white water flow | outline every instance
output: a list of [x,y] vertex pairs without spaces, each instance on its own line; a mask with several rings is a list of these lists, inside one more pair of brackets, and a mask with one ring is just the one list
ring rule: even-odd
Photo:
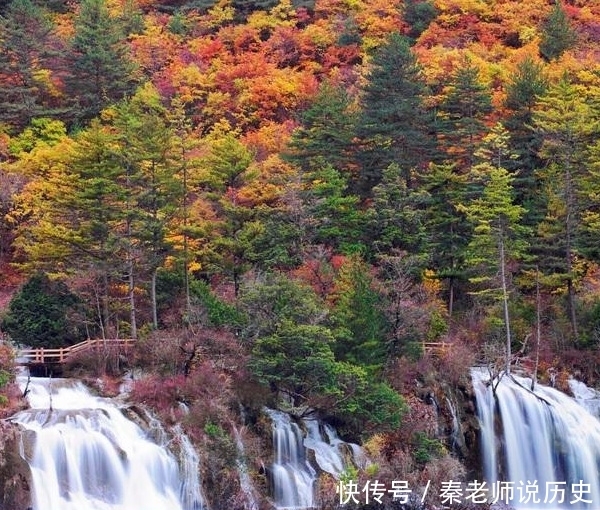
[[[482,370],[473,369],[472,375],[481,429],[481,447],[485,478],[489,484],[499,481],[514,482],[514,494],[511,503],[517,509],[541,508],[545,510],[564,508],[577,509],[582,508],[595,509],[600,508],[599,468],[600,464],[600,421],[592,415],[574,399],[555,389],[537,384],[534,392],[530,391],[531,379],[504,376],[496,388],[495,396],[489,383],[489,376]],[[533,492],[534,483],[538,488],[536,497],[527,497],[526,488]],[[553,492],[554,488],[564,488],[564,501],[560,503],[560,493]],[[575,486],[581,482],[589,492],[580,492]],[[577,501],[579,497],[592,503]],[[537,504],[531,504],[536,499],[541,501]]]
[[236,443],[237,457],[236,461],[239,475],[240,487],[246,499],[246,510],[259,510],[259,505],[255,493],[255,489],[249,474],[246,459],[244,444],[240,431],[233,424],[233,430]]
[[363,470],[369,462],[363,450],[359,445],[345,442],[339,438],[336,431],[329,425],[318,420],[312,420],[308,419],[303,421],[306,431],[306,436],[303,443],[306,448],[313,451],[315,460],[320,470],[331,474],[336,478],[340,477],[348,467],[349,462]]
[[362,448],[358,445],[342,441],[331,426],[319,420],[311,419],[301,420],[302,428],[283,412],[267,409],[266,412],[272,420],[275,460],[272,466],[272,481],[275,505],[279,509],[305,509],[314,507],[314,489],[319,472],[326,472],[338,479],[351,465],[364,469],[369,462]]
[[156,443],[135,423],[127,419],[112,401],[93,396],[82,383],[72,380],[31,378],[27,397],[31,408],[15,415],[12,420],[23,426],[23,454],[30,466],[32,475],[33,510],[199,510],[203,508],[202,499],[198,486],[194,486],[182,476],[176,459],[165,447]]
[[317,475],[316,471],[306,459],[306,454],[303,444],[303,435],[299,426],[285,413],[269,409],[266,411],[272,421],[273,442],[275,458],[271,469],[273,498],[277,509],[304,509],[314,507],[314,487]]
[[445,400],[452,419],[451,440],[451,447],[453,451],[459,451],[464,442],[461,432],[460,423],[457,411],[456,406],[450,398],[446,396]]

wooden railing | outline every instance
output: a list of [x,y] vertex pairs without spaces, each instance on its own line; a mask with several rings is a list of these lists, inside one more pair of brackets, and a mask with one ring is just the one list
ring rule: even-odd
[[126,349],[133,346],[135,341],[134,339],[90,339],[68,347],[56,348],[47,348],[25,349],[18,351],[17,356],[17,360],[24,364],[37,363],[41,364],[50,363],[63,363],[67,361],[69,357],[75,354],[91,350],[99,351],[104,348],[113,347],[121,349]]
[[448,351],[452,349],[452,344],[445,342],[422,342],[423,353],[428,354],[434,356],[441,356],[448,352]]

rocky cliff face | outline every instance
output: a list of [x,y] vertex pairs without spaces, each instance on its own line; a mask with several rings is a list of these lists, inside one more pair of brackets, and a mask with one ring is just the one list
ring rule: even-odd
[[6,421],[0,421],[0,510],[29,510],[31,506],[30,479],[30,472],[28,466],[19,453],[20,447],[20,432],[18,426]]

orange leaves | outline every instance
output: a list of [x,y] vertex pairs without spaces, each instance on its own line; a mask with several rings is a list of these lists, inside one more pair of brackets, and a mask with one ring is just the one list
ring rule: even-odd
[[282,161],[278,155],[273,155],[262,161],[253,165],[248,171],[255,172],[256,177],[245,186],[239,190],[238,198],[241,204],[248,207],[255,207],[263,205],[275,206],[292,178],[295,174],[295,169],[290,165]]
[[404,25],[401,16],[401,12],[397,2],[391,2],[388,0],[372,0],[363,4],[360,9],[356,14],[355,18],[363,36],[363,46],[367,49],[378,46],[386,36],[393,32],[401,31]]
[[317,79],[310,73],[278,69],[274,69],[268,77],[262,76],[251,79],[246,82],[246,91],[239,96],[239,105],[241,110],[250,114],[247,120],[254,124],[260,121],[269,120],[283,123],[297,109],[303,105],[315,94],[318,87]]
[[136,61],[145,72],[152,73],[156,72],[171,62],[178,52],[180,46],[180,42],[176,36],[168,31],[165,25],[165,20],[161,20],[152,14],[145,17],[145,29],[143,33],[131,36],[131,46],[133,55]]

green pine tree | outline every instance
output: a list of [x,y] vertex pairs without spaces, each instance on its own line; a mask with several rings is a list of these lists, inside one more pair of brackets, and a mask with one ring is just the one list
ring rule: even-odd
[[539,220],[540,210],[543,206],[540,199],[542,195],[539,180],[536,175],[536,169],[542,166],[538,153],[541,142],[540,137],[531,128],[534,108],[538,101],[546,92],[548,88],[548,80],[542,64],[528,56],[520,62],[506,87],[506,98],[505,105],[511,112],[503,124],[511,136],[510,146],[518,156],[507,168],[516,173],[515,187],[517,195],[516,200],[529,211],[525,220],[528,224],[532,225]]
[[433,1],[427,0],[404,0],[403,19],[410,26],[409,36],[416,39],[426,30],[433,20],[437,17],[438,12]]
[[372,57],[370,70],[361,98],[361,108],[356,133],[358,139],[357,158],[359,169],[360,194],[365,196],[370,194],[373,187],[379,183],[385,170],[392,164],[396,164],[401,171],[408,188],[413,188],[415,176],[426,167],[433,157],[435,146],[435,139],[433,133],[433,115],[425,108],[424,99],[427,91],[420,67],[410,47],[409,40],[398,33],[393,33]]
[[336,358],[365,368],[372,374],[377,374],[384,365],[388,352],[386,336],[389,325],[382,308],[382,299],[374,286],[374,280],[370,272],[370,267],[358,255],[354,255],[342,266],[336,283],[335,306],[332,312],[332,320],[335,327],[334,331],[337,341],[335,346]]
[[334,86],[328,83],[323,83],[311,107],[301,114],[301,126],[293,133],[290,145],[290,151],[285,158],[297,165],[304,171],[314,170],[325,162],[340,171],[345,172],[351,175],[353,154],[353,139],[356,119],[351,107],[351,99],[344,88]]
[[447,88],[447,92],[440,106],[439,111],[438,127],[440,135],[440,142],[450,160],[457,162],[459,167],[464,170],[468,170],[474,165],[474,154],[477,146],[485,131],[484,118],[492,110],[490,89],[480,82],[478,69],[470,60],[466,59],[451,78]]
[[130,181],[131,199],[132,236],[137,253],[137,263],[141,271],[150,275],[150,291],[153,327],[158,328],[156,284],[158,271],[162,266],[171,249],[171,244],[167,239],[167,230],[178,209],[177,198],[181,196],[181,186],[175,175],[172,157],[173,143],[173,135],[165,109],[155,88],[148,84],[138,90],[130,100],[119,105],[116,109],[115,125],[118,129],[121,146],[121,156],[125,161],[125,165],[133,170]]
[[575,45],[577,41],[577,35],[573,28],[560,0],[555,0],[553,8],[551,12],[542,25],[541,30],[541,37],[539,45],[539,51],[541,56],[548,61],[557,59],[566,51]]
[[347,181],[342,174],[330,166],[325,166],[305,175],[305,188],[301,195],[303,201],[306,220],[304,224],[307,241],[311,244],[323,244],[343,253],[353,253],[363,251],[363,241],[366,217],[360,206],[360,198],[348,191]]
[[45,273],[36,273],[26,282],[9,303],[8,311],[2,320],[1,327],[15,343],[26,346],[51,348],[67,346],[82,340],[87,333],[81,324],[74,323],[69,317],[78,305],[78,299],[67,287],[63,282],[51,280]]
[[481,197],[461,206],[467,217],[473,226],[473,235],[468,245],[466,261],[471,269],[470,281],[476,285],[475,295],[491,298],[492,302],[498,300],[502,303],[503,321],[506,338],[506,372],[510,371],[512,344],[511,323],[509,313],[509,297],[511,290],[511,263],[523,258],[526,254],[528,229],[520,223],[525,210],[514,202],[513,178],[505,168],[495,166],[491,160],[477,165],[474,169],[475,175],[484,181],[484,188]]
[[590,102],[588,91],[571,83],[568,77],[564,76],[561,80],[550,88],[545,96],[541,98],[533,114],[533,127],[542,140],[539,155],[546,164],[545,170],[541,173],[546,209],[544,218],[539,225],[536,251],[540,259],[540,270],[547,275],[553,275],[556,287],[565,287],[568,305],[568,314],[571,324],[573,339],[577,342],[578,334],[574,263],[580,244],[581,215],[586,203],[582,201],[582,185],[587,176],[587,148],[600,132],[595,106]]
[[62,112],[57,96],[52,89],[56,86],[51,81],[50,59],[55,56],[51,49],[58,42],[52,38],[52,26],[46,11],[29,0],[13,0],[0,19],[0,121],[16,132],[27,126],[34,117],[55,115]]
[[75,21],[75,34],[71,42],[70,73],[66,80],[67,91],[75,103],[74,116],[77,121],[86,121],[94,117],[104,108],[123,99],[135,90],[135,66],[129,55],[124,31],[117,20],[111,17],[106,5],[106,0],[82,0],[78,15]]
[[465,250],[471,235],[472,229],[465,217],[465,213],[457,208],[458,204],[468,201],[470,188],[467,184],[467,175],[457,170],[456,165],[448,164],[433,164],[424,178],[424,187],[429,197],[425,212],[424,224],[428,234],[428,250],[430,254],[431,267],[435,270],[436,276],[446,282],[446,290],[449,316],[453,315],[457,295],[466,281]]
[[368,219],[368,226],[366,234],[374,251],[379,254],[390,253],[398,250],[426,258],[426,254],[429,236],[425,227],[425,207],[429,199],[428,193],[420,189],[408,189],[405,179],[396,163],[384,170],[381,182],[373,188],[370,206],[366,212]]

